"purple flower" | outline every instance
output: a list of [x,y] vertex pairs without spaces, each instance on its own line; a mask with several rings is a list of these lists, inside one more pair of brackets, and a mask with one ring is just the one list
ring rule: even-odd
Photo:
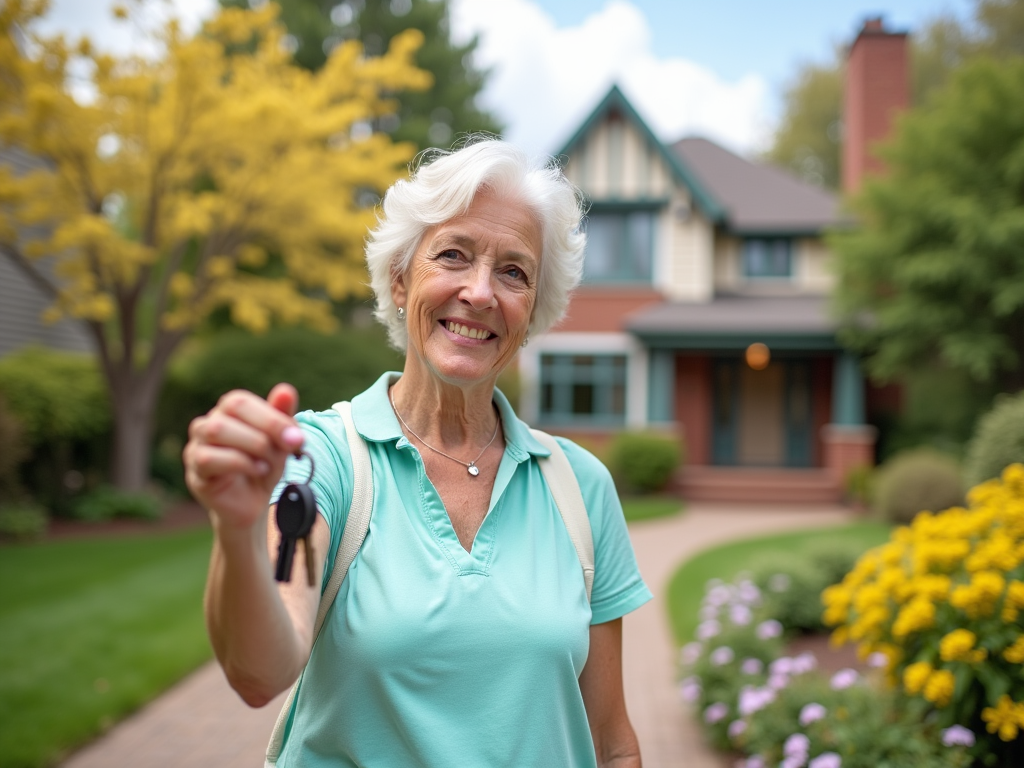
[[776,696],[776,692],[768,688],[757,688],[745,686],[740,692],[738,699],[738,710],[741,716],[748,716],[762,709],[775,700]]
[[767,686],[771,689],[776,691],[784,689],[788,686],[790,679],[788,675],[784,674],[771,674],[768,679]]
[[714,666],[722,666],[731,663],[734,658],[734,652],[729,646],[722,646],[717,648],[710,654],[709,659],[710,663]]
[[729,738],[734,740],[747,730],[747,721],[739,719],[741,720],[734,720],[728,727],[727,731]]
[[848,688],[857,683],[859,679],[859,674],[854,670],[850,668],[844,668],[835,673],[831,679],[830,685],[833,690],[842,690]]
[[756,675],[761,673],[763,669],[763,664],[759,659],[753,658],[746,658],[742,663],[740,668],[743,673],[749,675]]
[[772,661],[769,666],[769,672],[772,674],[780,674],[787,675],[793,673],[793,658],[786,656],[782,656]]
[[698,660],[703,649],[702,643],[697,642],[691,642],[682,647],[680,654],[680,660],[683,665],[691,665]]
[[766,764],[763,758],[759,755],[749,756],[746,760],[741,760],[736,763],[736,768],[766,768]]
[[804,753],[800,753],[785,757],[781,763],[779,764],[780,768],[802,768],[805,764],[808,756]]
[[726,603],[731,599],[732,591],[729,587],[723,584],[719,584],[709,590],[705,598],[705,603],[715,606],[720,606]]
[[810,744],[809,737],[801,733],[795,733],[788,737],[785,742],[783,748],[784,755],[788,757],[798,755],[802,755],[805,761]]
[[888,658],[883,652],[873,652],[867,657],[866,662],[867,665],[872,668],[881,668],[887,666],[888,662]]
[[691,703],[695,702],[702,693],[702,688],[699,677],[694,676],[686,678],[679,683],[679,694],[682,700]]
[[769,619],[759,624],[756,629],[756,634],[759,639],[764,640],[778,637],[782,634],[783,628],[780,622],[774,619]]
[[718,635],[721,631],[721,626],[716,620],[708,620],[699,624],[696,630],[696,635],[699,640],[704,641],[708,640]]
[[825,752],[810,761],[807,768],[841,768],[842,763],[841,758],[836,752]]
[[792,674],[798,675],[807,673],[815,669],[818,663],[816,658],[812,652],[804,652],[795,657],[792,664]]
[[960,745],[970,747],[975,744],[975,734],[969,729],[960,725],[954,725],[942,731],[942,741],[944,745],[948,747]]
[[745,605],[734,605],[730,610],[730,619],[733,624],[737,626],[746,626],[752,621],[753,615],[750,609]]
[[818,703],[809,703],[802,708],[798,717],[801,726],[805,727],[812,723],[820,720],[826,717],[827,711],[825,707]]
[[709,724],[714,724],[721,721],[728,715],[729,711],[728,707],[725,703],[717,702],[707,707],[704,712],[704,720]]
[[761,596],[761,592],[754,583],[749,580],[743,580],[739,585],[738,592],[740,599],[749,605],[760,603]]

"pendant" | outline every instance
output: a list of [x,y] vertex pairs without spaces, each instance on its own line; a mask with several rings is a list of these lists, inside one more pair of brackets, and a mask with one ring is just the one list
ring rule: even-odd
[[467,468],[469,474],[474,477],[478,476],[480,471],[475,464],[475,462],[471,462]]

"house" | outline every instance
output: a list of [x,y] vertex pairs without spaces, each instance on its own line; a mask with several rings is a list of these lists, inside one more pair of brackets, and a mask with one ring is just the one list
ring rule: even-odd
[[[597,447],[621,429],[653,429],[673,435],[685,444],[686,465],[679,488],[690,499],[805,501],[838,500],[850,469],[873,462],[875,430],[868,422],[868,411],[886,396],[866,383],[858,358],[839,344],[828,304],[833,283],[824,233],[846,225],[837,196],[768,165],[745,159],[706,139],[687,138],[670,145],[661,143],[618,87],[613,87],[560,151],[567,175],[590,200],[584,282],[572,299],[567,320],[520,352],[521,406],[525,420]],[[888,53],[891,36],[868,23],[851,50],[858,60],[873,61],[875,42]],[[843,166],[871,169],[871,133],[859,139],[859,160],[848,153]],[[860,114],[874,118],[870,76],[860,78]],[[860,121],[875,131],[881,120]]]
[[[95,347],[83,323],[72,319],[64,319],[55,323],[47,323],[42,320],[43,313],[52,303],[51,296],[18,266],[17,256],[0,241],[0,358],[25,346],[36,345],[75,352],[92,352]],[[17,149],[0,146],[0,167],[6,167],[19,176],[40,166],[40,161]],[[32,228],[21,227],[22,240],[39,236]]]

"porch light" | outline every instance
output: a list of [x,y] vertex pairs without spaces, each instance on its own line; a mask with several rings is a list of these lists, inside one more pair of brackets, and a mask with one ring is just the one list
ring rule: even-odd
[[745,360],[747,364],[751,369],[759,371],[764,369],[769,365],[771,354],[769,348],[763,343],[757,342],[748,346],[745,352]]

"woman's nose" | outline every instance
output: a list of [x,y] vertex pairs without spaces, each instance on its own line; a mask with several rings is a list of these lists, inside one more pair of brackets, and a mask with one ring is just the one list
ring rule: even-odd
[[460,293],[460,299],[468,303],[475,309],[486,309],[495,305],[495,296],[492,283],[493,275],[489,266],[480,265],[470,272],[466,283]]

